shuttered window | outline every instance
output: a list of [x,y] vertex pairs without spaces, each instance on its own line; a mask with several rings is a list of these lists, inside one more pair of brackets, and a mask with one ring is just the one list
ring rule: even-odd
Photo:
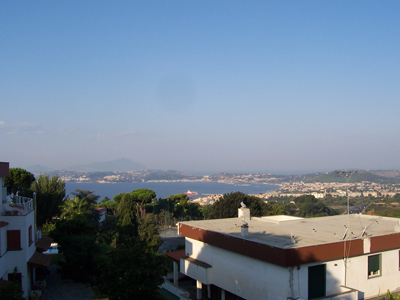
[[28,238],[29,240],[28,243],[29,241],[28,245],[30,246],[33,242],[33,237],[32,226],[29,226],[28,231]]
[[19,250],[21,249],[21,245],[20,230],[7,230],[7,250]]
[[368,259],[368,276],[369,278],[374,277],[381,275],[381,255],[379,254],[377,255],[369,256]]

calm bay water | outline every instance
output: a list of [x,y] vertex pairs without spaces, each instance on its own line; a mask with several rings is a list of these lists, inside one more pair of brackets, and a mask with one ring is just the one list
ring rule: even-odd
[[155,182],[133,183],[82,183],[66,182],[66,191],[68,195],[76,189],[88,190],[92,191],[96,194],[101,196],[100,199],[107,197],[112,199],[117,194],[126,192],[130,192],[137,189],[145,188],[153,190],[156,194],[158,198],[165,198],[171,195],[187,192],[189,190],[198,192],[199,195],[193,198],[215,194],[221,194],[239,191],[248,194],[257,194],[280,188],[279,186],[273,185],[253,184],[247,185],[204,182]]

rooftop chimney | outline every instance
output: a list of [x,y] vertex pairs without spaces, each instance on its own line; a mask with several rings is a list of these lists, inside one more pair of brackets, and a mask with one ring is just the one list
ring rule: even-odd
[[250,209],[245,207],[242,207],[238,209],[238,218],[240,218],[249,221],[247,220],[251,220],[250,213]]

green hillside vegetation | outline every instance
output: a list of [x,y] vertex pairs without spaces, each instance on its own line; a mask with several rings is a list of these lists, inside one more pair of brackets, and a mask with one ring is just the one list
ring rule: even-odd
[[[359,182],[364,181],[379,183],[400,183],[400,178],[396,177],[386,177],[374,174],[370,172],[364,171],[358,171],[358,173],[353,173],[349,179],[349,183]],[[344,183],[346,182],[346,178],[345,174],[339,174],[335,171],[336,172],[331,172],[327,174],[320,174],[312,178],[306,180],[305,182],[311,183],[314,182],[337,182]]]

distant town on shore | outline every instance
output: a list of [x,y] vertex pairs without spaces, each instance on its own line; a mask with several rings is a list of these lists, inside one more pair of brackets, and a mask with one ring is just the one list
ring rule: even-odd
[[[267,199],[273,197],[296,197],[307,194],[311,194],[317,198],[336,197],[342,197],[346,196],[347,188],[349,197],[393,197],[400,191],[400,171],[370,171],[359,170],[346,179],[346,176],[335,171],[331,172],[296,175],[249,174],[218,173],[213,175],[199,176],[189,175],[183,172],[172,170],[141,170],[122,172],[99,172],[65,171],[61,170],[51,172],[51,175],[56,175],[66,182],[89,183],[118,183],[141,182],[212,182],[243,185],[252,184],[278,185],[278,189],[268,191],[256,196]],[[211,195],[203,198],[199,197],[195,201],[203,205],[209,204],[218,199],[221,195]]]

